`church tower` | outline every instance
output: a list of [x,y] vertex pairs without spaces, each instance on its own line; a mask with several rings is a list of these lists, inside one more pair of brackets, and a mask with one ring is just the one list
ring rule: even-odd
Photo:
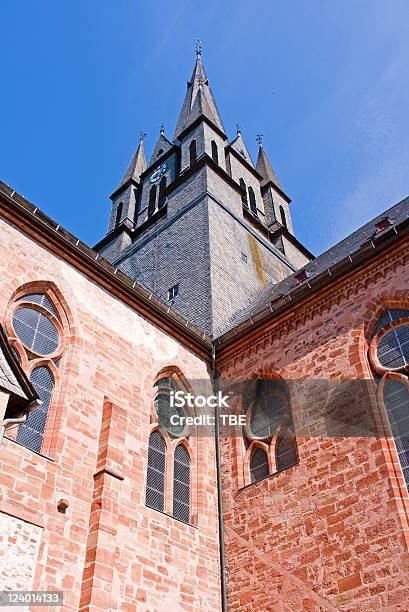
[[252,161],[240,131],[233,140],[229,142],[203,66],[201,49],[197,48],[195,64],[172,140],[168,139],[162,128],[148,165],[145,158],[143,133],[138,147],[119,186],[111,196],[112,208],[107,236],[94,247],[108,260],[208,334],[215,337],[229,327],[237,313],[249,306],[259,295],[311,260],[312,255],[294,236],[289,205],[290,199],[283,190],[261,143],[256,166]]

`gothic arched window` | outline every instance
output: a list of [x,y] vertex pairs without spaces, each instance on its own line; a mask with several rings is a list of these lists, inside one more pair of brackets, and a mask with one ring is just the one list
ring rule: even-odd
[[158,205],[158,209],[163,208],[166,202],[166,189],[167,181],[166,176],[163,176],[160,181],[159,186]]
[[123,209],[123,204],[124,203],[120,202],[119,203],[116,210],[115,223],[115,227],[117,227],[120,223],[122,217]]
[[395,309],[389,309],[384,312],[378,320],[373,332],[369,353],[370,362],[376,378],[380,383],[380,397],[388,418],[392,435],[394,439],[404,479],[409,489],[409,382],[407,372],[409,361],[409,310]]
[[159,424],[173,437],[183,437],[186,433],[186,429],[181,418],[177,424],[172,424],[171,419],[172,415],[176,415],[178,417],[184,417],[185,415],[183,409],[176,406],[171,406],[170,395],[177,391],[178,387],[173,378],[161,378],[155,385],[157,388],[156,396],[154,401],[155,409]]
[[287,221],[285,212],[283,206],[280,205],[280,211],[281,223],[283,226],[283,227],[287,228]]
[[243,207],[244,207],[247,209],[248,209],[248,205],[247,192],[245,181],[244,182],[243,178],[240,178],[239,185],[240,183],[241,193],[241,199]]
[[295,464],[298,460],[298,455],[293,432],[287,429],[287,432],[282,435],[277,442],[275,450],[276,466],[276,470],[282,470]]
[[268,477],[270,472],[269,468],[268,459],[266,452],[260,447],[256,447],[254,451],[251,456],[250,466],[251,482],[253,483]]
[[153,185],[150,190],[149,194],[148,213],[148,217],[152,216],[154,213],[156,208],[156,204],[157,186]]
[[196,162],[197,158],[197,151],[196,144],[196,140],[192,140],[189,146],[190,164],[191,165],[192,165]]
[[253,214],[253,215],[257,216],[257,207],[255,195],[253,188],[250,186],[248,187],[249,201],[250,205],[250,209]]
[[[190,429],[181,417],[186,417],[185,411],[171,402],[172,394],[185,388],[181,378],[169,368],[163,376],[154,385],[156,391],[151,412],[151,423],[153,431],[150,436],[149,441],[147,476],[146,505],[150,507],[163,512],[185,523],[190,523],[194,512],[195,504],[192,495],[192,474],[196,475],[193,450],[189,441]],[[174,423],[173,416],[179,417],[178,422]],[[173,465],[173,477],[171,468]]]
[[162,147],[161,150],[160,148],[156,156],[157,158],[161,156],[160,155],[164,152],[163,151]]
[[216,143],[213,139],[211,142],[211,146],[212,158],[218,165],[218,148]]
[[54,379],[48,367],[44,366],[34,368],[30,376],[30,380],[34,387],[42,403],[40,407],[29,414],[27,420],[19,428],[17,434],[16,441],[30,449],[40,452],[44,435],[49,408],[54,387]]
[[[289,394],[285,384],[276,380],[259,379],[253,382],[254,391],[250,393],[245,401],[249,405],[246,414],[246,424],[244,428],[245,440],[247,448],[246,457],[250,459],[250,473],[243,476],[246,481],[254,482],[273,473],[291,466],[298,462],[297,446],[295,436]],[[273,461],[271,471],[266,452],[274,452],[275,462],[275,468]],[[261,442],[265,450],[260,446]]]
[[178,519],[186,523],[189,523],[190,517],[190,457],[188,452],[183,444],[180,444],[175,448],[174,459],[173,492],[173,516]]
[[42,451],[52,397],[56,382],[55,378],[64,348],[64,332],[65,322],[47,293],[29,293],[17,298],[11,307],[10,320],[7,324],[9,333],[9,337],[13,344],[14,350],[19,354],[20,362],[26,371],[43,404],[29,414],[26,421],[19,426],[16,437],[17,442],[37,452]]
[[148,460],[147,473],[146,496],[146,505],[160,511],[164,511],[165,499],[165,481],[166,459],[166,445],[162,435],[157,431],[153,431],[149,437]]

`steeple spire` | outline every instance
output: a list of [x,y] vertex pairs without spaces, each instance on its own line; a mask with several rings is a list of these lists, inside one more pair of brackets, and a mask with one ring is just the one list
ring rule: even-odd
[[224,133],[224,127],[213,96],[202,61],[202,47],[199,38],[196,47],[196,60],[192,75],[190,80],[187,84],[187,91],[173,138],[177,139],[181,133],[195,121],[199,117],[203,115]]
[[133,156],[123,177],[119,184],[117,189],[118,189],[128,182],[129,178],[139,182],[139,178],[142,172],[146,169],[147,165],[144,149],[144,140],[146,136],[145,132],[141,132],[139,144],[136,151]]
[[258,135],[259,151],[256,165],[256,169],[263,178],[262,184],[269,182],[271,182],[281,190],[282,189],[277,176],[271,165],[271,164],[264,150],[262,142],[262,135]]

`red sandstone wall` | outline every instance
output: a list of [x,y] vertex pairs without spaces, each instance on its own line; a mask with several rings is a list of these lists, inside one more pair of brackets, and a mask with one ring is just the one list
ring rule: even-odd
[[[155,374],[165,366],[177,366],[187,378],[208,378],[207,366],[191,353],[58,258],[41,248],[8,224],[0,221],[0,317],[6,317],[10,297],[21,285],[34,281],[53,282],[65,301],[70,325],[70,340],[59,370],[61,377],[53,402],[47,435],[47,456],[40,456],[6,438],[0,450],[0,516],[5,527],[12,521],[13,528],[9,538],[34,533],[29,549],[30,559],[21,559],[21,567],[33,564],[33,576],[27,575],[24,584],[35,589],[63,589],[65,596],[64,610],[169,610],[220,610],[219,564],[214,446],[211,438],[199,440],[194,450],[197,460],[197,480],[194,484],[196,495],[197,527],[188,526],[144,506],[149,420]],[[8,586],[9,572],[0,554],[0,585]],[[64,498],[69,504],[66,514],[58,513],[57,502]],[[1,544],[21,551],[21,544],[6,540]]]
[[[397,463],[386,442],[370,438],[326,439],[307,438],[298,440],[299,464],[258,483],[240,489],[243,448],[240,440],[224,440],[222,451],[229,603],[231,611],[288,610],[349,610],[360,611],[407,610],[409,605],[407,531],[408,496],[398,489],[398,480],[392,476]],[[402,252],[400,260],[390,259],[366,276],[342,288],[338,286],[329,297],[304,311],[300,309],[290,320],[246,346],[220,365],[222,377],[240,378],[262,373],[276,373],[287,379],[304,378],[350,378],[371,376],[366,359],[366,330],[374,321],[383,306],[409,308],[408,277],[409,273],[408,254]],[[303,406],[293,406],[295,422],[299,419]]]

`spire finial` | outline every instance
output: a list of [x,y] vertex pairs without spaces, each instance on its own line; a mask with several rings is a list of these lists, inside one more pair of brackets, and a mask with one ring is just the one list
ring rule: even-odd
[[202,43],[199,37],[197,37],[196,40],[196,55],[197,57],[201,57],[202,53]]
[[164,124],[163,122],[160,126],[160,134],[163,135],[165,134]]
[[147,134],[142,130],[140,133],[140,142],[143,143]]
[[264,146],[263,145],[262,141],[263,139],[263,135],[261,134],[257,134],[257,136],[256,140],[260,147]]
[[237,135],[240,135],[241,133],[241,128],[239,124],[237,122],[236,127]]

